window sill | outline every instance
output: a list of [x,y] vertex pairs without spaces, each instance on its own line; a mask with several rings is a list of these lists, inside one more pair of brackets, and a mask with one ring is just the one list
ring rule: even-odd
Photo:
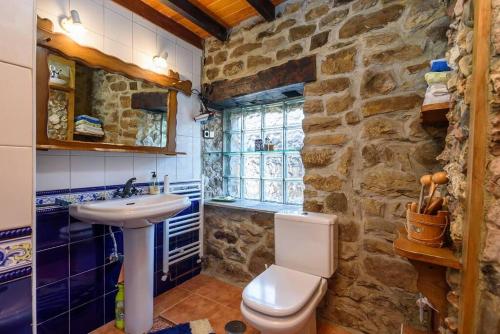
[[286,210],[289,211],[302,211],[302,205],[295,205],[275,203],[264,202],[249,200],[239,199],[234,202],[222,202],[207,200],[204,203],[205,206],[226,208],[235,209],[246,210],[250,210],[260,212],[271,213],[275,213]]

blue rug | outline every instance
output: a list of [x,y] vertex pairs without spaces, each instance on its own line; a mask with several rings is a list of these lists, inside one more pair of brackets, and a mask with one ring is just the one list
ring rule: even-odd
[[150,332],[150,334],[215,334],[215,332],[212,328],[208,320],[203,318],[202,320],[190,321],[192,322],[176,325],[169,328],[165,328],[154,332]]

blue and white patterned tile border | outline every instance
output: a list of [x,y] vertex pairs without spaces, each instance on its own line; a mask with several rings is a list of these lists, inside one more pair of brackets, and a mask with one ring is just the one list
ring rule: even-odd
[[0,231],[0,283],[2,283],[31,274],[32,252],[32,244],[31,235],[32,231],[31,227],[23,227]]

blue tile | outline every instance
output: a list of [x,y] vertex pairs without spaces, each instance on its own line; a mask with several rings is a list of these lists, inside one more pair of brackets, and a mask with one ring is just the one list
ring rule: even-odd
[[105,293],[107,293],[116,290],[117,288],[116,286],[118,282],[118,279],[122,264],[120,261],[118,261],[113,263],[105,265]]
[[60,280],[69,277],[68,263],[69,259],[69,253],[68,246],[65,245],[54,248],[38,252],[37,253],[36,275],[37,279],[37,288]]
[[155,225],[155,247],[157,247],[163,245],[163,238],[164,224],[166,223],[160,223]]
[[105,323],[115,320],[115,299],[117,292],[117,290],[114,291],[105,295]]
[[65,334],[69,333],[69,312],[68,312],[61,315],[42,323],[37,325],[37,334]]
[[69,213],[67,209],[65,209],[54,212],[36,213],[36,236],[37,250],[42,250],[67,244],[69,241]]
[[163,247],[157,247],[156,249],[155,247],[154,258],[154,271],[161,271],[163,268]]
[[200,203],[199,205],[199,200],[193,200],[191,203],[191,209],[193,213],[196,213],[200,211],[199,209]]
[[[155,273],[154,278],[154,296],[157,296],[175,287],[175,279],[170,281],[170,277],[167,277],[166,281],[162,281],[161,279],[163,275],[164,274],[160,271]],[[171,275],[175,276],[174,272],[171,272]]]
[[64,279],[64,280],[36,289],[37,311],[37,320],[39,324],[49,319],[66,312],[69,310],[68,285],[68,279]]
[[86,271],[102,266],[104,263],[104,236],[98,237],[70,244],[70,275],[75,275],[80,273]]
[[101,297],[104,293],[104,268],[102,267],[81,274],[70,277],[70,308],[75,308],[96,298]]
[[75,242],[96,237],[104,235],[104,230],[105,226],[98,224],[90,224],[82,222],[77,219],[73,217],[70,217],[70,242]]
[[123,255],[124,253],[123,234],[120,230],[120,232],[115,232],[112,234],[109,234],[105,236],[105,250],[104,254],[105,258],[105,264],[110,263],[110,255],[112,254],[114,247],[114,243],[112,237],[112,235],[114,235],[116,241],[117,251],[119,255]]
[[21,279],[2,284],[0,286],[0,333],[30,334],[32,332],[31,325],[32,320],[31,309],[32,300],[31,299],[31,277],[26,277]]
[[87,334],[101,326],[104,325],[104,296],[93,301],[83,305],[70,311],[70,334]]

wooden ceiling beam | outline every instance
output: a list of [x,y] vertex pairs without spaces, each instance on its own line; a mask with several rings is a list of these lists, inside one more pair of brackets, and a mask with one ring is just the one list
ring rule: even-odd
[[208,15],[201,9],[196,6],[190,2],[186,0],[160,0],[161,3],[182,15],[190,21],[202,28],[213,36],[222,41],[226,41],[228,39],[229,33],[228,29]]
[[274,20],[276,16],[275,15],[275,7],[273,3],[269,0],[247,0],[248,3],[265,19],[270,22]]
[[139,15],[160,27],[198,48],[203,50],[203,39],[190,30],[168,17],[153,8],[140,0],[129,1],[131,0],[114,0],[112,1]]

